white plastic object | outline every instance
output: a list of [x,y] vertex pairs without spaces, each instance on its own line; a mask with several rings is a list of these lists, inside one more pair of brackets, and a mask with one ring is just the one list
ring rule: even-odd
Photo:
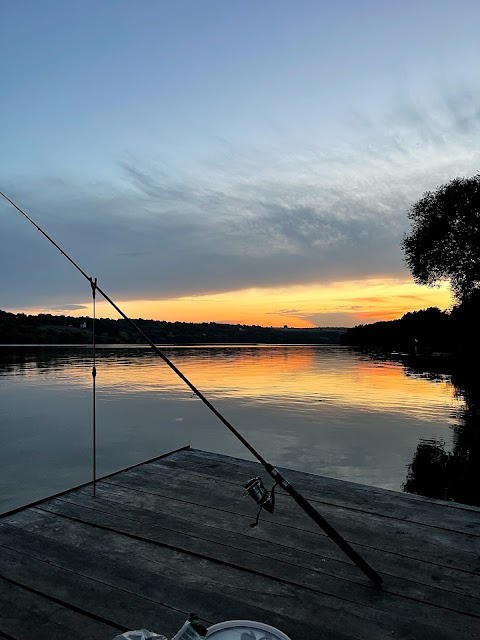
[[175,635],[171,640],[204,640],[195,630],[191,625],[188,619],[181,628]]
[[232,620],[213,625],[208,628],[206,639],[209,640],[291,640],[288,636],[281,631],[269,625],[263,623],[247,620]]
[[167,640],[166,636],[156,634],[145,629],[137,630],[128,631],[120,635],[116,636],[113,640]]

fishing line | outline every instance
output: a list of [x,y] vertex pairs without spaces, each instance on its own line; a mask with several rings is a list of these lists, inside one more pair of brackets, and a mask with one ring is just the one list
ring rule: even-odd
[[93,478],[92,489],[93,493],[93,497],[96,497],[96,377],[97,373],[96,368],[96,300],[97,278],[96,278],[91,282],[92,296],[93,317],[92,328],[92,348],[93,356],[92,379],[92,383],[93,391],[92,396],[93,403],[92,411],[93,409],[92,434],[92,456]]
[[[118,306],[97,284],[97,278],[93,279],[38,225],[16,204],[0,190],[0,195],[30,222],[91,284],[93,296],[97,291],[145,341],[155,352],[176,374],[192,391],[237,438],[264,467],[269,474],[297,503],[342,550],[369,578],[378,589],[384,580],[350,545],[300,493],[296,491],[274,466],[267,462],[261,455],[211,403],[203,394],[175,365],[154,343],[133,320],[128,317]],[[248,492],[252,486],[252,479],[245,485]],[[257,499],[260,495],[257,491],[255,496],[251,493],[257,503],[262,507]],[[266,500],[264,505],[271,505],[270,501]]]

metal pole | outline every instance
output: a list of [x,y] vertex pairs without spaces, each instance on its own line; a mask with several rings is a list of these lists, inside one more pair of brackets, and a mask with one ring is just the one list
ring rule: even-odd
[[92,489],[93,497],[96,498],[96,338],[95,334],[96,310],[96,296],[95,296],[97,285],[97,277],[91,283],[93,302],[93,314],[92,337],[93,364],[92,371],[93,395],[93,418],[92,425],[93,429],[92,438],[92,468],[93,474]]

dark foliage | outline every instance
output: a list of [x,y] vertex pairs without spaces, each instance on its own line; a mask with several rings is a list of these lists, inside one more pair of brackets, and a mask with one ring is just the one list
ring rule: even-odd
[[447,353],[460,358],[478,358],[480,354],[480,334],[478,330],[480,315],[480,290],[472,292],[469,298],[448,312],[443,312],[434,307],[419,311],[406,313],[401,319],[357,326],[349,329],[341,336],[341,344],[363,347],[375,347],[390,351],[404,352],[419,357],[427,357],[435,353]]
[[[258,326],[219,324],[213,322],[207,323],[195,323],[173,322],[137,319],[136,324],[157,344],[259,343],[266,344],[338,344],[341,336],[346,330],[342,328],[320,328],[304,329],[270,328]],[[88,317],[55,316],[50,314],[29,315],[8,313],[0,310],[0,344],[86,344],[92,342],[92,319]],[[125,320],[100,319],[96,320],[96,341],[101,344],[142,344],[142,339],[128,324]]]
[[412,223],[412,231],[404,237],[402,244],[406,262],[416,282],[431,286],[442,280],[449,280],[453,292],[458,302],[465,301],[480,285],[480,175],[470,178],[458,178],[445,185],[440,186],[435,192],[428,192],[413,206],[408,215]]
[[401,319],[390,321],[379,322],[367,325],[361,325],[348,329],[341,339],[342,344],[356,346],[370,346],[412,353],[416,350],[422,353],[430,353],[434,351],[448,351],[452,346],[452,341],[449,329],[451,319],[449,314],[434,307],[424,310],[406,313]]

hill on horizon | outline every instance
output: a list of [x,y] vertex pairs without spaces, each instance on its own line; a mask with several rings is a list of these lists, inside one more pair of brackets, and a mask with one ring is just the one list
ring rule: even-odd
[[[233,325],[213,322],[193,323],[138,319],[133,320],[150,339],[159,344],[243,343],[286,344],[290,342],[293,333],[297,344],[340,344],[340,338],[348,329],[341,327],[314,327],[310,328],[280,327],[264,327],[257,325]],[[92,318],[88,316],[76,317],[49,314],[29,315],[21,313],[15,314],[0,310],[0,344],[89,344],[92,339]],[[96,320],[96,341],[100,344],[140,344],[144,342],[139,334],[123,319],[100,318]]]

